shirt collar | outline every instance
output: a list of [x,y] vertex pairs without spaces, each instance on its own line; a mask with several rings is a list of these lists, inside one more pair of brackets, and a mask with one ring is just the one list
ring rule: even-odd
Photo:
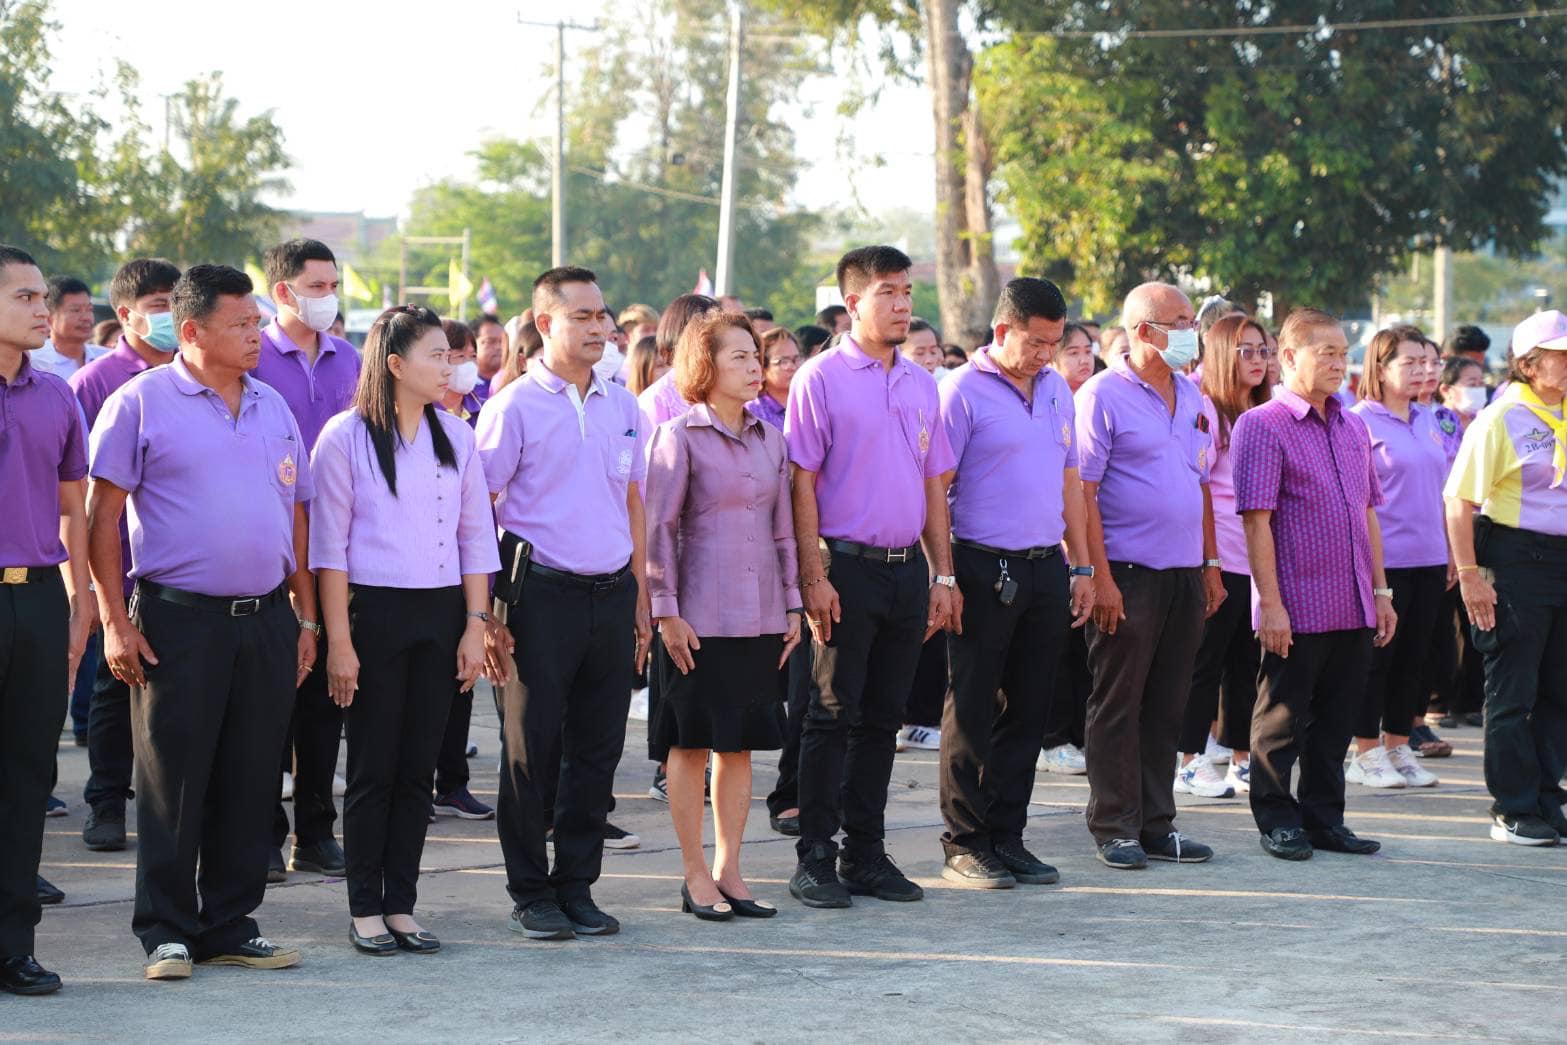
[[725,423],[714,414],[707,403],[703,402],[692,405],[685,415],[685,426],[689,428],[698,427],[708,427],[735,438],[739,438],[746,430],[761,426],[764,421],[748,410],[742,410],[742,425],[740,433],[731,432]]
[[1513,397],[1520,402],[1538,409],[1550,412],[1562,411],[1567,412],[1567,407],[1560,403],[1555,407],[1547,406],[1534,390],[1529,386],[1521,382],[1514,381],[1509,386],[1505,394]]
[[[169,368],[175,387],[184,394],[191,396],[207,393],[217,394],[216,390],[199,382],[190,372],[181,353],[177,352]],[[242,374],[242,397],[250,399],[259,399],[262,395],[250,373]]]
[[14,389],[34,382],[37,371],[31,360],[31,352],[23,352],[21,362],[16,378],[8,383],[8,387]]
[[[1312,403],[1281,383],[1275,386],[1274,398],[1284,404],[1296,420],[1302,420],[1312,413]],[[1324,419],[1330,423],[1341,414],[1344,408],[1336,394],[1329,394],[1324,409]]]
[[[272,341],[279,352],[287,354],[300,354],[304,351],[286,333],[279,320],[275,319],[264,329],[264,334]],[[317,334],[318,348],[318,355],[333,353],[337,350],[335,340],[330,335],[323,332]]]
[[[869,368],[877,362],[865,352],[851,334],[845,332],[840,342],[841,353],[849,366],[857,370]],[[912,366],[895,347],[892,366],[888,368],[890,372],[898,372],[907,366]]]
[[[548,392],[559,393],[568,386],[568,382],[553,372],[540,359],[531,364],[523,376],[533,380]],[[591,382],[588,394],[608,395],[602,379],[595,371],[590,371]]]

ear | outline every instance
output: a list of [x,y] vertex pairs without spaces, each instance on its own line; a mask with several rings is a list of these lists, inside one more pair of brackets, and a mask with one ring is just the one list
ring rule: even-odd
[[[993,335],[993,343],[997,345],[1004,343],[1006,336],[1010,329],[1009,324],[1003,322],[995,324]],[[944,352],[942,357],[945,358]]]
[[844,306],[848,311],[852,318],[858,318],[857,310],[857,306],[862,297],[860,293],[849,293],[844,296]]
[[540,312],[533,317],[535,326],[541,337],[548,337],[551,330],[553,318],[552,314],[548,312]]
[[404,360],[402,356],[395,354],[390,354],[387,358],[387,368],[394,378],[400,379],[402,376],[401,371],[404,365]]
[[282,296],[285,291],[289,299],[292,300],[296,297],[287,283],[282,280],[273,284],[271,288],[271,296],[273,301],[281,304],[283,300]]
[[114,306],[114,315],[123,327],[128,326],[131,309],[124,305]]
[[196,332],[199,328],[198,322],[193,319],[188,319],[179,325],[177,332],[178,337],[181,343],[194,343],[197,341]]

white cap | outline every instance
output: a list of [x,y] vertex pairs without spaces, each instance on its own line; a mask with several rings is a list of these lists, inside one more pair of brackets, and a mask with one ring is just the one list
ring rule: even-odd
[[1530,316],[1515,327],[1511,342],[1511,350],[1514,357],[1524,356],[1536,347],[1555,350],[1567,350],[1567,316],[1558,310],[1546,310]]

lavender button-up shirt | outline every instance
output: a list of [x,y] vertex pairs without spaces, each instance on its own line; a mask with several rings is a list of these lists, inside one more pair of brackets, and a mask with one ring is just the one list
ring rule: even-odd
[[1377,510],[1385,568],[1445,566],[1448,560],[1442,487],[1449,467],[1443,435],[1432,409],[1411,403],[1409,421],[1401,420],[1379,401],[1361,399],[1352,410],[1366,425],[1370,435],[1372,458],[1385,500]]
[[1150,569],[1197,568],[1203,564],[1203,486],[1209,482],[1212,440],[1202,413],[1201,394],[1186,376],[1174,373],[1175,409],[1172,415],[1161,394],[1132,370],[1125,356],[1118,356],[1107,369],[1093,376],[1078,390],[1076,423],[1081,479],[1098,484],[1098,502],[1107,557],[1110,562],[1129,562]]
[[359,357],[350,343],[325,333],[318,334],[318,351],[313,367],[302,349],[290,339],[277,320],[263,328],[260,358],[252,374],[281,393],[295,417],[308,449],[313,447],[326,421],[352,404],[360,368]]
[[783,435],[748,412],[740,433],[732,433],[704,402],[656,429],[650,441],[647,486],[649,584],[653,617],[682,617],[699,636],[748,637],[785,632],[787,610],[800,607],[787,456]]
[[[1372,459],[1370,436],[1362,420],[1344,408],[1336,397],[1328,397],[1325,417],[1313,409],[1308,401],[1283,386],[1276,386],[1273,401],[1241,414],[1232,435],[1237,510],[1270,510],[1278,584],[1293,632],[1306,634],[1374,627],[1376,622],[1367,509],[1380,506],[1384,501]],[[1259,609],[1254,596],[1253,621],[1256,626]]]
[[136,375],[149,369],[150,364],[122,337],[111,352],[86,364],[67,380],[80,403],[89,429],[95,426],[104,403],[112,393]]
[[480,412],[477,442],[490,493],[502,495],[495,508],[499,525],[534,544],[533,560],[546,567],[584,575],[612,573],[627,565],[633,552],[626,493],[630,482],[642,483],[646,473],[646,434],[636,400],[628,390],[595,376],[585,399],[580,398],[576,388],[549,370],[540,357],[520,376],[491,397]]
[[193,593],[221,597],[257,596],[270,592],[294,571],[294,506],[313,496],[308,457],[296,421],[279,392],[246,375],[237,419],[217,392],[197,382],[178,355],[172,364],[155,369],[111,394],[91,434],[91,475],[128,491],[132,576]]
[[895,352],[889,369],[866,354],[851,335],[844,335],[834,346],[806,360],[791,383],[785,426],[790,460],[802,469],[815,473],[820,536],[887,548],[906,547],[919,541],[926,517],[925,481],[954,468],[955,462],[941,419],[937,386],[927,371]]
[[68,556],[59,536],[60,517],[59,483],[80,480],[86,473],[85,437],[79,409],[64,379],[36,369],[25,354],[15,380],[8,382],[0,376],[0,502],[5,505],[5,523],[0,526],[0,567],[46,567],[65,561]]
[[1059,544],[1064,534],[1063,469],[1077,467],[1074,401],[1066,380],[1048,367],[1034,377],[1030,399],[1025,399],[994,363],[988,346],[977,351],[939,386],[942,420],[957,466],[949,494],[953,536],[1014,551]]
[[428,422],[422,420],[414,441],[407,445],[398,438],[395,453],[397,491],[390,491],[360,414],[348,410],[326,422],[311,458],[316,495],[312,503],[309,568],[343,570],[352,584],[428,590],[459,585],[464,575],[496,573],[500,565],[488,493],[472,430],[460,419],[442,410],[435,413],[456,455],[456,470],[438,462]]

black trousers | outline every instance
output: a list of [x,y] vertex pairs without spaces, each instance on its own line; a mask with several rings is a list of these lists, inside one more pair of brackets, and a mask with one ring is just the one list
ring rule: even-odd
[[1567,800],[1559,783],[1567,764],[1567,538],[1493,525],[1481,539],[1477,562],[1493,571],[1497,596],[1496,623],[1492,631],[1473,630],[1474,645],[1486,658],[1484,777],[1493,799],[1492,812],[1510,815],[1537,815]]
[[938,632],[922,645],[904,713],[904,725],[914,725],[937,729],[942,722],[950,680],[947,639],[944,633]]
[[344,806],[344,836],[350,913],[355,917],[413,913],[420,861],[425,840],[436,757],[458,685],[455,679],[457,649],[466,625],[464,595],[460,586],[432,589],[404,589],[353,585],[349,605],[351,633],[360,661],[359,689],[347,711],[348,783]]
[[1251,718],[1256,699],[1257,676],[1262,652],[1251,623],[1251,587],[1249,575],[1223,572],[1222,577],[1227,597],[1215,614],[1206,621],[1194,668],[1179,740],[1179,752],[1197,755],[1205,750],[1211,724],[1217,719],[1220,724],[1219,741],[1226,746],[1243,751],[1249,745]]
[[838,552],[831,553],[830,580],[839,595],[842,619],[833,625],[830,642],[814,646],[815,688],[803,723],[798,787],[802,826],[796,852],[803,858],[818,844],[834,848],[839,826],[845,830],[845,854],[858,863],[875,859],[883,853],[884,817],[897,733],[901,725],[928,618],[929,576],[923,555],[904,563],[881,563]]
[[[292,771],[294,780],[294,832],[296,844],[302,846],[332,839],[336,812],[332,788],[343,725],[342,710],[330,699],[326,676],[327,644],[324,635],[318,638],[318,654],[312,671],[298,688],[290,730],[281,745],[281,772]],[[282,801],[275,798],[272,837],[274,847],[281,847],[288,837],[289,825]]]
[[1433,657],[1446,588],[1446,565],[1417,568],[1388,568],[1385,575],[1393,593],[1393,607],[1398,619],[1393,638],[1387,646],[1374,649],[1365,694],[1354,723],[1355,737],[1376,739],[1382,732],[1407,737],[1416,714],[1423,714],[1430,694],[1426,687],[1425,665]]
[[798,792],[800,748],[804,718],[811,702],[814,685],[813,670],[813,646],[807,634],[791,653],[786,669],[786,717],[784,743],[779,758],[778,780],[767,800],[769,815],[775,816],[799,806]]
[[57,572],[47,580],[22,585],[0,585],[0,958],[34,954],[34,930],[41,917],[35,882],[41,854],[45,803],[50,793],[59,736],[67,711],[67,688],[69,604],[61,578]]
[[[541,899],[569,900],[588,896],[601,871],[604,823],[611,804],[614,773],[623,750],[635,651],[634,624],[637,585],[629,571],[613,584],[597,589],[531,572],[507,622],[516,640],[515,657],[521,686],[507,688],[503,722],[503,769],[499,782],[498,830],[506,866],[509,894],[519,907]],[[548,787],[558,771],[554,805],[555,868],[549,866],[545,845]]]
[[276,799],[277,759],[295,699],[298,624],[286,599],[250,616],[236,617],[136,594],[132,616],[160,662],[146,668],[146,683],[131,692],[132,731],[135,753],[138,842],[135,903],[132,926],[148,954],[164,943],[184,943],[198,960],[224,953],[259,934],[251,914],[264,899],[269,847],[268,814]]
[[1022,838],[1057,667],[1070,623],[1066,566],[1059,554],[1046,559],[1007,559],[1007,571],[1019,587],[1011,606],[1002,606],[994,586],[1000,574],[1000,558],[975,549],[954,545],[954,566],[964,601],[962,634],[949,635],[953,685],[942,719],[940,802],[946,829],[941,841],[948,856],[992,849],[995,844]]
[[434,786],[437,794],[446,794],[468,785],[470,777],[467,755],[468,739],[473,703],[473,690],[466,693],[457,693],[453,696],[435,764]]
[[1205,597],[1199,568],[1155,570],[1127,563],[1110,563],[1114,579],[1124,598],[1124,617],[1113,636],[1088,623],[1089,658],[1095,681],[1087,706],[1086,734],[1088,778],[1091,790],[1087,810],[1088,826],[1098,844],[1120,838],[1162,840],[1172,831],[1176,810],[1172,791],[1177,739],[1204,623]]
[[69,706],[69,713],[72,723],[73,732],[79,740],[87,736],[90,723],[90,710],[91,696],[101,656],[102,632],[94,630],[89,637],[72,684]]
[[1068,744],[1083,748],[1085,744],[1086,703],[1093,684],[1093,678],[1088,664],[1087,625],[1077,629],[1070,629],[1063,644],[1053,695],[1047,714],[1042,748],[1048,749]]
[[112,675],[107,660],[99,662],[90,701],[88,739],[89,778],[84,789],[84,800],[94,808],[104,805],[123,807],[134,794],[132,787],[133,751],[131,721],[130,688]]
[[[1265,835],[1278,828],[1328,829],[1344,823],[1344,761],[1357,711],[1362,704],[1373,652],[1371,629],[1356,629],[1312,634],[1295,633],[1287,659],[1272,653],[1263,653],[1257,703],[1253,715],[1251,742],[1250,807],[1259,830]],[[1291,772],[1299,761],[1297,797],[1290,793]]]

